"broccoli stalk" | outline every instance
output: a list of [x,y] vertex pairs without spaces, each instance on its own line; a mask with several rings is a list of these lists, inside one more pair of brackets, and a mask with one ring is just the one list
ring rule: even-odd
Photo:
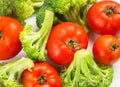
[[46,46],[46,45],[48,38],[49,35],[52,27],[54,14],[53,12],[49,10],[45,10],[45,16],[43,24],[42,22],[42,27],[38,30],[40,31],[34,32],[32,31],[32,27],[33,26],[29,25],[20,33],[20,40],[22,43],[23,50],[25,51],[29,58],[33,59],[34,60],[41,61],[45,61],[46,49],[45,50]]
[[34,66],[34,65],[33,61],[28,58],[22,58],[16,61],[10,62],[8,64],[2,65],[0,67],[0,87],[23,87],[20,83],[20,79],[22,72],[26,69],[28,69]]
[[87,12],[90,5],[96,2],[98,0],[71,0],[70,6],[68,10],[69,11],[67,11],[63,13],[59,13],[62,14],[65,19],[65,21],[69,21],[77,23],[82,26],[85,30],[87,32],[90,30],[87,28],[86,17]]
[[60,75],[63,83],[63,87],[109,87],[109,86],[112,81],[113,75],[113,68],[111,66],[97,65],[93,59],[93,58],[89,51],[84,49],[80,49],[82,50],[77,51],[74,56],[74,58],[72,62],[68,67],[68,68],[63,69],[65,70],[60,71]]
[[0,0],[0,16],[7,16],[12,17],[17,19],[24,24],[24,20],[32,15],[33,15],[34,11],[35,13],[35,8],[40,8],[42,6],[43,2],[43,0],[36,0],[38,1],[32,0],[33,1],[29,0]]

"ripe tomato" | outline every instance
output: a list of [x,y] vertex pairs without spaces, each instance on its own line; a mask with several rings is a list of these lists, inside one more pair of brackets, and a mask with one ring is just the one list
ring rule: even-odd
[[21,83],[22,82],[24,87],[62,87],[62,84],[59,76],[56,70],[51,66],[45,62],[35,62],[34,65],[34,67],[30,70],[27,69],[23,71],[21,79]]
[[96,61],[102,64],[107,65],[111,65],[117,61],[118,61],[118,60],[120,57],[120,41],[115,36],[109,35],[105,35],[101,36],[98,38],[97,39],[94,43],[93,46],[93,51],[92,49],[94,57]]
[[4,60],[9,59],[17,55],[20,51],[22,47],[21,46],[20,39],[19,41],[19,36],[20,32],[24,29],[23,28],[20,22],[19,22],[15,19],[8,17],[0,17],[0,60]]
[[66,65],[70,64],[73,58],[74,54],[74,52],[78,50],[83,48],[87,48],[88,44],[88,37],[86,33],[82,27],[75,23],[69,22],[64,22],[60,24],[59,24],[53,28],[50,34],[47,45],[46,49],[47,47],[48,56],[51,60],[58,64],[62,65]]
[[115,35],[117,32],[119,28],[120,24],[120,4],[114,1],[106,0],[102,1],[100,1],[91,6],[89,10],[88,11],[87,16],[86,20],[87,19],[88,26],[94,31],[99,34],[103,35],[106,34],[110,34]]

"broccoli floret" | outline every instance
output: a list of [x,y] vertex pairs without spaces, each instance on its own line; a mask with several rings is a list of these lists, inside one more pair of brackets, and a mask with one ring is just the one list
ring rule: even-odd
[[88,32],[89,30],[87,26],[86,19],[86,15],[90,4],[92,4],[96,2],[98,0],[71,0],[71,1],[70,5],[71,3],[69,10],[62,14],[66,20],[66,21],[70,21],[75,22],[84,27],[85,31]]
[[0,87],[24,87],[22,86],[24,85],[20,84],[20,80],[22,72],[26,69],[28,69],[34,66],[34,65],[33,61],[28,58],[21,58],[21,59],[14,61],[7,63],[9,64],[1,65],[0,68]]
[[60,76],[62,80],[63,84],[63,87],[109,87],[110,83],[112,82],[113,74],[113,70],[112,66],[108,66],[97,64],[94,60],[92,56],[89,51],[85,49],[80,49],[82,50],[77,51],[74,56],[74,58],[72,62],[68,67],[69,68],[65,68],[61,70],[63,71],[60,71]]
[[[42,25],[43,20],[44,22],[44,14],[45,14],[43,10],[47,9],[51,9],[52,8],[54,13],[62,13],[68,10],[70,6],[70,0],[65,0],[67,1],[61,0],[44,0],[44,3],[42,7],[41,8],[43,9],[39,9],[39,12],[37,12],[36,19],[36,23],[38,27],[41,27]],[[54,18],[55,20],[55,15]]]
[[45,0],[36,0],[38,1],[32,0],[33,1],[29,0],[0,0],[0,16],[9,16],[17,19],[21,22],[24,23],[24,20],[29,17],[35,12],[35,8],[40,8],[42,5],[44,1]]
[[34,60],[41,61],[45,61],[46,56],[45,58],[47,52],[46,51],[46,46],[49,34],[51,30],[53,22],[54,13],[50,10],[42,10],[40,11],[45,11],[45,16],[43,24],[42,22],[42,27],[38,30],[40,31],[34,32],[32,31],[32,27],[31,25],[27,25],[24,30],[20,33],[20,40],[22,44],[23,50],[25,51],[29,58],[33,59]]
[[[45,0],[44,4],[45,3],[46,3],[50,5],[54,10],[55,14],[57,14],[56,16],[58,21],[62,20],[61,21],[61,22],[64,21],[68,21],[75,22],[79,24],[84,27],[85,31],[88,32],[88,28],[85,26],[87,26],[86,19],[86,14],[90,4],[92,4],[96,2],[98,0]],[[37,22],[38,27],[39,25],[41,23]],[[39,22],[40,18],[37,18],[37,19]],[[61,14],[62,16],[64,18],[61,18]],[[64,19],[64,20],[61,19],[65,18]]]

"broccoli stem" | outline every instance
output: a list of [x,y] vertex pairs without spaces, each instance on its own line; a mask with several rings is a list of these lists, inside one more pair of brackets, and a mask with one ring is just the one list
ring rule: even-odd
[[35,8],[39,8],[43,5],[44,1],[45,0],[31,0],[32,2],[33,7]]
[[[83,28],[85,29],[86,32],[88,32],[89,30],[86,25],[88,24],[86,23],[86,14],[87,14],[87,10],[88,10],[88,5],[86,5],[82,7],[72,7],[72,8],[70,8],[70,10],[63,14],[67,21],[72,21],[72,22],[78,23],[80,25],[83,26]],[[81,10],[83,10],[81,11]],[[82,13],[80,14],[80,13]],[[83,14],[81,15],[81,14]]]
[[43,2],[33,2],[32,4],[34,8],[40,8],[43,4]]
[[15,80],[19,81],[21,75],[23,71],[24,70],[28,68],[30,68],[34,66],[34,65],[33,61],[27,58],[21,58],[20,60],[11,62],[5,65],[1,66],[0,67],[1,72],[0,70],[0,76],[2,76],[6,73],[8,76],[7,80],[13,80],[11,81]]
[[[54,14],[52,11],[48,10],[45,11],[45,16],[42,26],[38,32],[37,33],[39,34],[40,38],[38,40],[36,45],[37,45],[39,49],[38,49],[42,57],[40,57],[45,59],[46,49],[45,50],[47,42],[51,29],[53,24]],[[39,60],[41,60],[40,58]]]

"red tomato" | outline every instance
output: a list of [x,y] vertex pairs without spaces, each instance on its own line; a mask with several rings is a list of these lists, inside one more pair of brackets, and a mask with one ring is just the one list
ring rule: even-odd
[[107,65],[111,65],[120,59],[120,41],[115,36],[109,35],[104,35],[102,36],[101,36],[98,38],[97,39],[94,43],[93,46],[93,54],[96,61],[102,64]]
[[110,34],[115,35],[117,32],[120,26],[120,4],[114,1],[106,0],[102,1],[100,1],[91,6],[89,10],[88,11],[87,16],[86,20],[87,19],[88,26],[94,31],[99,34],[103,35],[106,34]]
[[21,80],[24,86],[25,87],[62,87],[62,84],[59,76],[56,70],[51,66],[45,62],[35,62],[34,65],[34,67],[30,70],[27,69],[23,71],[22,75]]
[[19,35],[20,33],[23,29],[23,28],[20,22],[19,22],[15,19],[8,17],[0,17],[0,60],[4,60],[9,59],[17,55],[20,51],[22,47],[19,39]]
[[48,57],[53,61],[58,64],[62,65],[66,65],[70,64],[73,58],[74,54],[74,52],[78,50],[83,48],[87,48],[88,44],[88,37],[86,33],[82,27],[77,24],[70,22],[64,22],[60,24],[59,24],[53,28],[51,32],[48,40],[47,47]]

